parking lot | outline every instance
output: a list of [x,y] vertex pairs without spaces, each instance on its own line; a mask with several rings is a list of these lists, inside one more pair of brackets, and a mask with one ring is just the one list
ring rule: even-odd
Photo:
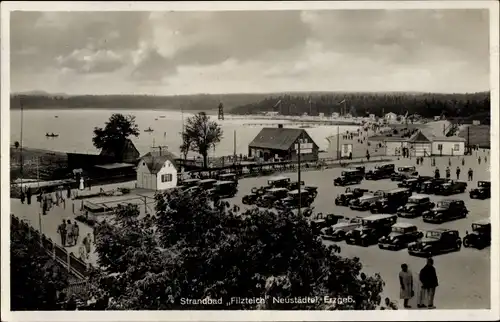
[[[435,256],[435,265],[439,280],[439,286],[436,292],[435,303],[438,309],[485,309],[490,307],[490,248],[480,250],[462,247],[461,251]],[[417,285],[418,273],[425,264],[425,259],[409,256],[406,249],[398,251],[381,250],[376,245],[368,247],[352,246],[342,242],[338,242],[342,249],[341,255],[349,257],[359,257],[364,266],[365,273],[369,274],[380,273],[386,284],[383,295],[399,302],[399,284],[398,275],[401,263],[407,263],[414,274],[414,281]],[[466,231],[471,229],[471,225],[475,220],[490,218],[490,200],[471,200],[468,193],[470,189],[476,187],[479,180],[490,180],[488,168],[489,164],[478,165],[477,156],[467,156],[465,166],[461,165],[462,157],[452,157],[451,175],[454,180],[456,167],[461,166],[461,180],[467,179],[467,171],[471,166],[474,171],[474,181],[469,182],[466,193],[447,196],[439,196],[431,195],[431,201],[436,202],[443,199],[462,199],[470,212],[467,218],[448,222],[437,225],[423,222],[421,217],[413,219],[399,218],[397,222],[408,222],[414,224],[421,230],[425,230],[439,227],[459,230],[460,237],[465,236]],[[343,215],[347,217],[364,216],[372,215],[369,211],[365,212],[353,211],[347,207],[335,206],[334,201],[336,195],[345,192],[345,187],[335,187],[332,180],[341,174],[342,168],[319,171],[310,171],[302,173],[301,179],[305,184],[318,187],[318,195],[313,204],[314,212],[331,213]],[[269,177],[240,179],[238,195],[228,201],[243,208],[250,207],[242,205],[241,200],[244,195],[249,194],[252,188],[266,185]],[[397,187],[397,182],[387,180],[369,181],[365,180],[359,185],[354,185],[350,188],[359,187],[373,191],[380,190],[389,190]],[[420,175],[433,175],[433,168],[430,160],[426,158],[424,165],[416,166]],[[442,178],[449,161],[448,157],[436,158],[436,165],[440,170]],[[415,165],[415,159],[394,160],[395,166],[410,165]],[[297,173],[283,174],[297,181]],[[367,170],[373,168],[376,164],[366,164]],[[416,305],[416,297],[410,303],[414,309]]]

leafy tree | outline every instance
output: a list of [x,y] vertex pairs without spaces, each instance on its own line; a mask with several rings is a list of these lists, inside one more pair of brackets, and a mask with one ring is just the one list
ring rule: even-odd
[[181,151],[186,154],[189,150],[200,154],[203,158],[203,164],[205,168],[208,166],[208,153],[210,149],[215,147],[219,143],[223,136],[223,132],[219,124],[214,121],[211,121],[208,115],[205,112],[201,112],[187,119],[183,136],[183,141],[184,143],[181,147]]
[[[115,301],[111,309],[144,309],[149,310],[172,309],[375,309],[380,303],[380,296],[384,283],[379,275],[368,277],[362,272],[362,265],[357,258],[346,258],[339,256],[340,248],[336,246],[326,246],[312,231],[306,219],[287,213],[278,213],[256,209],[248,210],[242,213],[234,206],[232,210],[226,202],[213,203],[203,194],[185,194],[174,192],[156,195],[156,215],[140,217],[137,206],[128,206],[118,210],[116,222],[100,224],[96,230],[98,261],[105,269],[101,275],[96,275],[95,279],[101,287],[106,288]],[[349,303],[338,303],[319,301],[312,303],[275,303],[272,298],[311,297],[317,296],[322,299],[326,295],[332,298],[351,298]],[[222,299],[222,304],[208,305],[182,302],[182,299]],[[264,303],[239,303],[230,299],[235,298],[269,297]]]
[[44,251],[40,246],[38,241],[33,236],[29,236],[24,232],[19,230],[11,224],[11,272],[11,310],[54,310],[59,309],[57,302],[57,292],[63,290],[68,284],[68,278],[67,271],[62,268],[53,261]]
[[115,112],[105,124],[105,128],[95,127],[94,130],[94,136],[92,140],[95,147],[99,149],[107,149],[118,153],[118,149],[121,149],[127,138],[131,136],[138,137],[140,133],[137,125],[135,122],[135,116],[130,115],[126,116]]
[[19,141],[15,141],[14,144],[15,149],[17,149],[21,146],[20,145]]

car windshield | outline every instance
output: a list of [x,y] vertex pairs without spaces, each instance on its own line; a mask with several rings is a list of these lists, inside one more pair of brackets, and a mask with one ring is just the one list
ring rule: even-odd
[[478,187],[489,187],[490,185],[490,183],[488,182],[479,182],[478,185]]
[[426,238],[437,238],[439,239],[441,235],[441,232],[437,231],[427,231],[425,235]]
[[405,228],[401,227],[392,227],[392,231],[393,233],[404,234],[405,232]]
[[448,201],[440,201],[437,203],[437,207],[440,208],[449,208],[449,207],[451,203]]
[[487,225],[477,224],[472,224],[472,229],[473,231],[484,232],[488,231],[488,227]]
[[412,203],[408,203],[410,204],[406,204],[403,209],[404,209],[404,211],[410,212],[415,210],[415,208],[416,204]]

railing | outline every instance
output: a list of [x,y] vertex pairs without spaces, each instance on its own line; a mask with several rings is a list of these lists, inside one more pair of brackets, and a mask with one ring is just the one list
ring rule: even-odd
[[71,252],[68,253],[65,249],[57,244],[42,233],[41,236],[39,231],[35,229],[26,222],[11,214],[11,222],[14,227],[32,236],[38,240],[40,240],[40,244],[47,254],[68,270],[72,274],[81,279],[85,279],[87,278],[92,267],[91,263],[86,263],[77,257]]

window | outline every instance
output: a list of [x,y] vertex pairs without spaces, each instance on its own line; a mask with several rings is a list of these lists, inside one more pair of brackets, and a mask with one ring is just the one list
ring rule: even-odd
[[163,174],[161,177],[161,181],[164,182],[171,182],[173,178],[172,179],[172,174]]
[[454,144],[454,146],[453,150],[455,151],[459,151],[460,149],[460,144]]
[[438,144],[438,150],[442,151],[443,149],[443,148],[442,144]]

